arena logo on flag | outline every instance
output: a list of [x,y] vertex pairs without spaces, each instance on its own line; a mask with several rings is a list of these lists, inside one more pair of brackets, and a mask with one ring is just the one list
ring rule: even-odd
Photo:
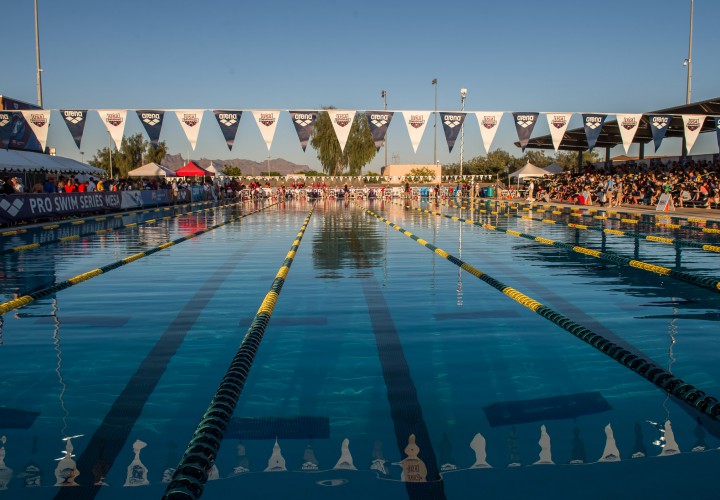
[[565,115],[554,115],[552,119],[551,118],[551,123],[554,127],[559,129],[564,127],[565,126],[567,122],[566,117]]
[[269,127],[275,123],[275,117],[273,113],[262,113],[260,116],[259,122],[264,125]]
[[158,113],[142,113],[141,116],[141,120],[145,123],[151,126],[154,126],[158,124],[161,120],[160,114]]
[[411,115],[409,120],[409,124],[414,128],[419,128],[423,126],[425,122],[423,115]]
[[314,119],[312,114],[300,113],[294,113],[292,117],[294,122],[302,127],[305,127],[313,122]]
[[199,123],[199,118],[198,120],[197,114],[191,113],[193,114],[184,113],[182,119],[183,123],[190,127],[193,127]]
[[534,124],[534,122],[536,118],[536,116],[532,115],[518,115],[516,119],[516,121],[517,125],[522,126],[520,127],[526,128]]
[[445,115],[445,118],[443,122],[447,127],[452,128],[453,128],[459,125],[463,122],[463,116],[459,115]]
[[623,118],[621,125],[621,126],[627,130],[631,130],[637,126],[638,125],[637,121],[635,117],[627,116]]
[[347,126],[350,122],[350,119],[349,114],[342,114],[342,113],[336,115],[335,121],[338,126],[343,127]]
[[496,118],[497,117],[490,115],[492,116],[484,116],[482,120],[481,121],[482,126],[488,129],[491,129],[497,126],[498,122]]
[[227,126],[231,126],[238,122],[239,118],[237,113],[219,113],[217,116],[218,120],[222,125]]
[[373,114],[371,115],[370,116],[370,121],[374,126],[379,127],[386,125],[390,119],[390,115],[386,114]]
[[660,130],[665,128],[666,127],[667,127],[670,122],[670,118],[666,116],[654,116],[652,120],[652,126]]
[[691,131],[694,131],[701,127],[702,123],[701,124],[701,119],[697,118],[689,118],[686,125],[687,129]]
[[120,113],[107,113],[106,120],[108,124],[115,126],[119,126],[123,123],[123,119]]
[[602,126],[603,122],[604,121],[602,116],[593,115],[591,116],[586,116],[585,123],[585,125],[589,128],[593,130],[601,126]]
[[7,125],[11,120],[11,118],[9,114],[7,113],[0,113],[0,127]]
[[47,121],[46,117],[42,114],[34,114],[34,113],[30,115],[30,120],[34,125],[38,127],[42,127],[46,125]]
[[84,117],[84,112],[76,110],[64,110],[62,112],[64,119],[68,122],[73,124],[77,124],[82,121],[83,121]]

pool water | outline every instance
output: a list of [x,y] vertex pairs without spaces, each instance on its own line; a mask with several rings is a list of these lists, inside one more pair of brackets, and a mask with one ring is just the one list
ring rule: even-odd
[[[50,230],[38,228],[0,240],[4,249],[113,226],[114,231],[0,256],[3,302],[217,224],[215,229],[5,314],[0,339],[0,434],[6,437],[0,455],[0,498],[160,498],[191,437],[307,215],[314,210],[283,287],[202,498],[608,498],[667,497],[691,493],[696,498],[716,498],[713,476],[720,462],[720,431],[646,380],[368,213],[367,209],[597,333],[620,344],[713,396],[720,397],[719,294],[684,282],[400,206],[399,201],[292,200],[285,203],[252,202],[147,222],[152,212]],[[411,201],[414,206],[709,277],[718,277],[717,254],[518,218],[518,210],[482,206],[483,212],[443,202]],[[651,223],[634,226],[589,218],[586,224],[717,244],[719,235],[654,227]],[[54,486],[75,466],[77,486]],[[543,214],[532,217],[578,223],[572,216]],[[248,216],[224,225],[242,212]]]

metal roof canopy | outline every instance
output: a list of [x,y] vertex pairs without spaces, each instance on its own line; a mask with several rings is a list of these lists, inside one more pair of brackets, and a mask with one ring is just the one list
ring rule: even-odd
[[[720,116],[720,97],[704,101],[643,113],[637,132],[632,142],[644,145],[652,140],[652,134],[648,120],[647,115],[662,114],[674,115],[664,137],[671,137],[684,138],[684,125],[681,115],[686,114],[711,115]],[[623,143],[617,120],[605,121],[594,148],[612,148]],[[584,127],[581,127],[566,131],[558,150],[573,151],[585,151],[589,149]],[[536,149],[554,149],[551,135],[548,134],[537,138],[531,138],[526,147]],[[716,130],[713,118],[706,118],[701,129],[702,133]],[[514,143],[515,147],[520,147],[519,141]]]

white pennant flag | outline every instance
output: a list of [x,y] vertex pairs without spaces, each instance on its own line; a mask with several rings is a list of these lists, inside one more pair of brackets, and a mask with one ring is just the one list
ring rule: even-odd
[[191,109],[189,110],[176,110],[175,112],[180,123],[181,127],[190,143],[193,152],[196,146],[204,110],[200,109]]
[[22,113],[24,118],[37,138],[44,153],[47,140],[49,124],[51,112],[50,110],[23,110]]
[[686,148],[688,155],[700,133],[705,120],[705,115],[682,115],[686,142]]
[[279,116],[280,111],[276,110],[257,110],[252,112],[269,152],[271,147]]
[[497,131],[504,112],[476,112],[477,119],[480,126],[481,135],[486,152],[489,152],[493,140]]
[[550,131],[552,138],[555,151],[557,152],[564,136],[565,131],[568,127],[571,116],[572,118],[572,113],[548,113],[546,114]]
[[341,151],[344,152],[344,148],[348,139],[350,131],[356,111],[344,110],[328,109],[327,111],[329,116],[341,148]]
[[431,111],[403,111],[404,120],[406,124],[412,145],[415,153],[421,140],[428,121],[432,113]]
[[121,144],[126,121],[127,110],[97,110],[102,122],[104,123],[118,150],[120,149]]
[[616,116],[618,125],[622,139],[626,155],[637,131],[643,114],[617,114]]

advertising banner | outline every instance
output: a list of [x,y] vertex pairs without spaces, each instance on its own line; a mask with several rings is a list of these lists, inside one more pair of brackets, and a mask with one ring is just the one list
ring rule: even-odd
[[684,131],[686,142],[686,149],[689,154],[697,139],[701,131],[705,119],[705,115],[682,115],[684,126]]
[[531,136],[533,130],[536,124],[539,113],[533,112],[514,112],[513,115],[515,122],[516,129],[520,144],[523,151],[527,145]]
[[136,110],[137,116],[143,125],[153,147],[157,148],[162,127],[165,110]]
[[231,150],[236,136],[242,114],[242,111],[234,110],[213,110],[213,113],[220,128],[229,150]]
[[419,144],[421,140],[429,118],[432,113],[431,111],[403,111],[403,115],[414,151],[416,153]]
[[49,124],[51,112],[50,110],[22,110],[21,112],[26,122],[39,142],[41,151],[45,150],[47,140]]
[[672,115],[648,115],[648,120],[654,143],[655,151],[658,150],[672,120]]
[[451,153],[458,136],[459,136],[467,113],[461,112],[441,112],[440,116],[443,126],[447,143],[449,148],[449,152]]
[[252,112],[268,150],[270,151],[278,120],[280,111],[278,110],[256,110]]
[[200,109],[192,110],[177,110],[176,115],[180,123],[182,129],[191,145],[193,152],[197,144],[197,140],[204,110]]
[[352,125],[356,112],[353,110],[346,110],[328,109],[327,111],[341,148],[341,152],[344,152],[344,148],[347,142]]
[[388,128],[392,119],[394,112],[383,110],[381,111],[366,111],[366,114],[368,121],[375,146],[377,152],[384,143]]
[[582,114],[584,127],[588,145],[590,152],[594,149],[596,143],[607,115],[601,114]]
[[78,149],[80,149],[87,116],[87,110],[60,110],[60,113],[63,118],[63,120],[67,126],[69,131],[75,142]]
[[297,134],[303,151],[305,151],[309,140],[312,134],[318,113],[316,110],[291,110],[289,113]]
[[476,112],[476,115],[480,128],[481,135],[486,153],[489,152],[491,145],[497,131],[504,112],[489,112],[485,111],[483,112]]
[[100,212],[121,209],[121,196],[119,192],[94,192],[80,193],[27,194],[0,196],[0,222],[8,223],[53,217],[73,215],[91,212]]
[[643,114],[616,114],[619,129],[623,142],[626,155],[638,129],[642,115]]
[[127,110],[97,110],[101,120],[105,125],[113,140],[116,146],[116,149],[119,150],[121,145],[126,119]]
[[573,113],[547,113],[546,115],[555,151],[557,152],[564,136],[565,131],[566,131]]

